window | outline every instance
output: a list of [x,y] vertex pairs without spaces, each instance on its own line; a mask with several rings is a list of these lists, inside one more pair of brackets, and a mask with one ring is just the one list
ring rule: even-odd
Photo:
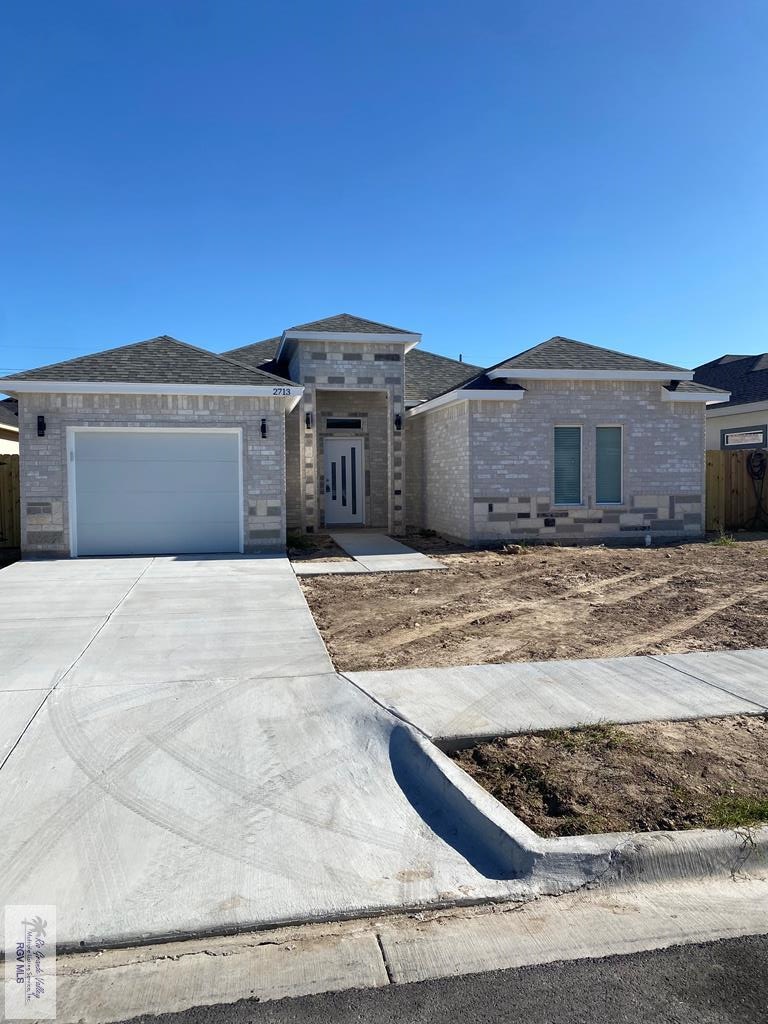
[[622,428],[618,426],[603,426],[596,428],[596,499],[597,503],[607,504],[612,503],[618,504],[622,502]]
[[577,426],[555,426],[554,431],[554,504],[581,504],[581,428]]
[[330,430],[339,429],[354,429],[358,430],[362,428],[362,422],[361,418],[345,417],[328,417],[326,420],[326,428]]
[[731,430],[721,430],[721,449],[738,448],[761,448],[768,447],[768,425],[759,425]]

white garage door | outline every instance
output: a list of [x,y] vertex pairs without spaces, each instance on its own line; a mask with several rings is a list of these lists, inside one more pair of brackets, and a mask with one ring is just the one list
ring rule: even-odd
[[111,431],[72,431],[70,465],[74,470],[74,554],[89,555],[235,552],[241,550],[241,519],[239,434],[235,432],[153,430]]

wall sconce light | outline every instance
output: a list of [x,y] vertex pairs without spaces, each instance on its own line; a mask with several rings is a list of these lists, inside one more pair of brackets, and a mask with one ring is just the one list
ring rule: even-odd
[[267,423],[266,418],[261,418],[261,434],[262,438],[267,438]]
[[399,432],[402,428],[402,417],[399,413],[395,415],[394,420],[395,429]]
[[45,436],[46,430],[46,426],[45,417],[42,415],[38,415],[37,420],[37,434],[39,438]]
[[312,412],[308,411],[305,415],[305,426],[307,430],[312,429]]

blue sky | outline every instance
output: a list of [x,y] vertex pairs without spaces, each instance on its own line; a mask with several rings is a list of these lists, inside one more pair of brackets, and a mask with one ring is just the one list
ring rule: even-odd
[[762,0],[536,0],[409,2],[242,0],[42,0],[7,4],[0,16],[3,146],[0,182],[0,370],[5,373],[165,333],[217,350],[246,344],[310,319],[347,311],[423,332],[425,348],[487,365],[557,333],[691,366],[723,353],[768,350],[768,5]]

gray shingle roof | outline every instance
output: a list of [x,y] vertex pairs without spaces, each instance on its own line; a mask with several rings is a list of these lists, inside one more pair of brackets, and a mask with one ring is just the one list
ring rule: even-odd
[[223,357],[239,360],[251,366],[258,367],[274,358],[280,345],[281,338],[279,336],[223,352]]
[[[405,397],[407,401],[420,401],[428,399],[460,385],[483,368],[415,348],[406,353],[404,362],[405,384]],[[225,352],[223,355],[288,378],[286,367],[278,366],[273,362],[281,339],[273,338]]]
[[0,401],[0,426],[9,426],[18,428],[19,424],[18,415],[18,400],[14,398],[8,398]]
[[411,334],[415,332],[390,325],[372,321],[346,313],[342,313],[329,317],[292,327],[288,331],[312,331],[334,333],[404,333]]
[[[726,355],[696,368],[693,375],[695,381],[731,392],[731,400],[727,403],[718,403],[721,407],[768,401],[768,353],[747,355]],[[719,407],[715,404],[711,409]]]
[[682,371],[681,367],[633,356],[571,339],[556,336],[498,364],[494,369],[503,368],[511,368],[543,370],[566,370],[667,371]]
[[4,380],[31,380],[73,382],[136,383],[215,385],[268,385],[279,378],[227,357],[223,357],[167,336],[155,338],[23,372],[14,374]]
[[674,381],[669,385],[664,385],[666,391],[673,392],[703,394],[717,394],[726,389],[707,386],[693,381]]
[[471,377],[479,372],[482,368],[415,348],[406,353],[404,362],[405,380],[405,397],[407,401],[416,401],[427,400],[462,384]]

